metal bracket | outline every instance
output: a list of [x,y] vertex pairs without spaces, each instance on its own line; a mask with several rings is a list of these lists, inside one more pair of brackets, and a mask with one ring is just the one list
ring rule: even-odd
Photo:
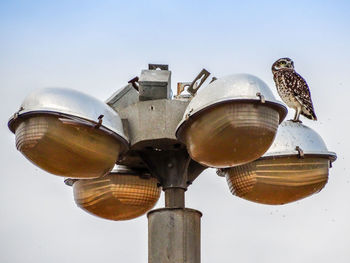
[[130,83],[133,87],[135,90],[139,91],[139,87],[137,83],[139,81],[139,77],[135,76],[137,77],[135,77],[127,82]]
[[[206,69],[202,69],[202,70],[197,77],[193,80],[191,84],[187,90],[193,97],[195,95],[197,91],[209,76],[210,74]],[[197,84],[197,80],[198,81],[200,80],[199,84]]]
[[168,68],[168,65],[164,64],[149,64],[148,66],[149,70],[158,70],[156,69],[163,70],[168,70],[169,66]]
[[265,97],[259,92],[257,92],[256,95],[257,96],[260,98],[260,102],[263,103],[267,102],[265,101]]
[[221,177],[225,177],[225,169],[221,168],[220,168],[216,170],[216,174]]
[[190,109],[188,113],[186,114],[185,119],[188,120],[191,115],[192,111],[193,113],[193,109],[194,108]]
[[209,82],[211,83],[217,80],[217,78],[216,77],[212,77],[212,80]]
[[185,89],[186,87],[190,87],[191,83],[192,82],[180,82],[178,83],[177,84],[177,96],[181,94]]
[[156,177],[162,185],[163,190],[170,188],[181,188],[185,190],[187,189],[188,173],[188,169],[191,159],[188,154],[186,149],[165,150],[149,147],[149,149],[146,149],[139,153],[143,161],[146,165],[152,176]]
[[105,115],[100,115],[98,118],[98,123],[94,126],[97,130],[102,124],[102,120],[104,116]]
[[79,180],[76,179],[68,178],[64,180],[64,183],[68,186],[73,186],[73,184],[77,181]]
[[298,146],[296,146],[295,150],[298,151],[298,156],[300,159],[304,159],[305,155],[304,157],[304,153],[302,149]]
[[13,116],[13,120],[16,120],[18,118],[20,110],[21,111],[25,109],[23,107],[19,107],[21,108],[16,112],[15,112]]

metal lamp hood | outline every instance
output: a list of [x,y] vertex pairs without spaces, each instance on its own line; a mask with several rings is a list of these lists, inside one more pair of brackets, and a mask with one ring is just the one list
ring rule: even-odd
[[241,73],[243,74],[234,74],[220,78],[210,83],[209,85],[198,90],[197,94],[192,99],[185,111],[184,116],[177,128],[176,134],[180,136],[181,130],[184,123],[185,123],[189,116],[193,116],[199,112],[214,105],[231,101],[245,101],[249,100],[258,101],[262,100],[266,103],[276,108],[280,116],[280,124],[287,114],[287,109],[284,104],[276,99],[270,89],[265,82],[253,75]]
[[290,121],[285,121],[280,125],[274,141],[270,148],[268,150],[261,158],[268,158],[282,156],[297,155],[301,152],[305,155],[312,155],[328,157],[332,163],[337,158],[336,153],[332,152],[327,149],[326,145],[320,135],[312,129],[306,126],[301,123]]
[[72,89],[62,88],[42,88],[44,89],[39,89],[32,92],[26,97],[21,105],[20,110],[11,117],[8,123],[9,128],[14,134],[15,128],[15,124],[18,117],[43,113],[55,115],[59,115],[69,117],[78,118],[94,123],[98,123],[100,115],[103,115],[101,126],[112,132],[123,140],[126,145],[128,143],[128,139],[123,130],[123,126],[120,118],[118,114],[106,104],[93,97],[78,91]]

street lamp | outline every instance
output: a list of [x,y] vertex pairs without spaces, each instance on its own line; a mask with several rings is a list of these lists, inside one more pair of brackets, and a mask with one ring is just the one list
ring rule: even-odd
[[46,88],[34,91],[25,98],[19,110],[10,119],[8,125],[10,129],[16,136],[16,147],[22,154],[36,165],[50,173],[61,176],[73,178],[92,178],[99,177],[107,173],[112,169],[120,154],[127,149],[128,139],[124,134],[122,124],[119,115],[105,104],[90,96],[70,89],[54,88]]
[[287,111],[284,105],[276,100],[267,85],[257,77],[246,74],[235,74],[215,80],[206,87],[198,91],[187,107],[182,120],[177,130],[177,136],[179,140],[184,142],[192,159],[206,166],[213,167],[230,167],[247,163],[259,158],[269,148],[273,141],[279,124],[285,118]]
[[227,181],[232,194],[245,199],[259,203],[270,204],[283,204],[299,200],[322,190],[328,180],[329,168],[336,159],[336,154],[329,151],[321,137],[312,129],[302,124],[291,121],[286,121],[281,124],[273,144],[267,152],[257,160],[247,164],[226,169],[219,171],[219,174],[226,176]]
[[[287,110],[283,104],[276,100],[266,84],[255,76],[244,74],[238,74],[212,80],[210,84],[200,89],[210,73],[203,69],[193,82],[178,84],[178,95],[173,96],[170,83],[171,75],[167,65],[150,64],[148,70],[143,70],[140,76],[132,79],[127,85],[116,92],[104,103],[81,93],[64,89],[45,89],[33,93],[26,98],[20,109],[9,121],[9,129],[16,134],[16,147],[33,163],[51,173],[67,177],[65,183],[72,186],[77,206],[92,214],[109,220],[128,220],[144,214],[154,206],[160,196],[160,186],[165,194],[165,207],[148,212],[149,263],[200,262],[200,219],[202,215],[199,211],[185,207],[185,191],[207,167],[219,168],[226,177],[233,193],[250,200],[266,203],[283,203],[298,199],[322,188],[328,175],[328,165],[335,160],[335,154],[327,151],[324,144],[320,143],[316,151],[311,151],[308,144],[303,144],[303,138],[310,143],[317,137],[313,131],[302,125],[291,123],[288,130],[290,138],[283,151],[275,151],[270,149],[279,149],[279,135],[273,144],[276,133],[283,134],[287,121],[277,128],[286,116]],[[279,194],[288,198],[274,198],[275,186],[260,173],[260,166],[277,171],[274,167],[282,167],[290,180],[282,179],[279,174],[273,178]],[[306,189],[288,183],[293,182],[301,183],[307,181]],[[259,175],[251,178],[245,174]],[[301,175],[307,170],[306,178]],[[298,148],[290,149],[296,143]],[[270,182],[267,187],[263,186],[266,182]],[[183,93],[186,86],[188,94]]]
[[151,209],[157,202],[160,196],[160,188],[157,179],[151,177],[138,171],[134,171],[122,166],[116,166],[108,175],[94,179],[67,180],[65,183],[72,184],[76,204],[84,210],[92,214],[105,219],[116,220],[129,220],[141,216]]

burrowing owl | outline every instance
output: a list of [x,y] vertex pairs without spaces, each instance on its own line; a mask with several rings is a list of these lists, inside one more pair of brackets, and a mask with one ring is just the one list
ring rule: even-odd
[[296,110],[295,115],[293,121],[300,122],[299,119],[300,114],[312,120],[317,120],[314,110],[310,92],[309,88],[306,82],[294,69],[294,64],[292,60],[288,58],[281,58],[276,61],[272,66],[272,71],[277,90],[281,98],[287,105]]

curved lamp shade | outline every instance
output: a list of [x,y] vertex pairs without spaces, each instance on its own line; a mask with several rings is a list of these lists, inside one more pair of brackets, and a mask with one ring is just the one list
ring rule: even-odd
[[283,204],[299,200],[318,192],[324,187],[328,180],[329,169],[330,165],[336,158],[336,154],[328,151],[325,144],[320,136],[313,130],[299,123],[295,123],[290,121],[286,121],[280,125],[275,141],[268,151],[259,159],[250,163],[224,170],[227,181],[232,194],[254,202],[266,204]]
[[55,88],[48,88],[35,91],[25,98],[20,110],[9,121],[9,127],[16,137],[16,147],[28,159],[41,168],[53,174],[73,178],[93,178],[101,176],[111,171],[118,157],[127,147],[128,141],[123,132],[123,127],[119,115],[107,105],[94,98],[74,90]]
[[81,208],[87,212],[102,218],[112,220],[129,220],[141,216],[151,209],[156,203],[160,196],[160,187],[158,187],[158,181],[154,178],[142,178],[132,172],[119,171],[115,168],[110,174],[100,178],[92,179],[81,179],[76,181],[73,185],[75,202]]
[[216,80],[203,89],[199,91],[189,104],[185,112],[184,117],[177,128],[176,135],[179,140],[185,143],[191,158],[205,166],[220,168],[231,167],[247,163],[258,158],[264,154],[273,142],[279,123],[285,118],[287,110],[285,106],[276,100],[267,85],[262,81],[254,76],[246,74],[236,74]]

